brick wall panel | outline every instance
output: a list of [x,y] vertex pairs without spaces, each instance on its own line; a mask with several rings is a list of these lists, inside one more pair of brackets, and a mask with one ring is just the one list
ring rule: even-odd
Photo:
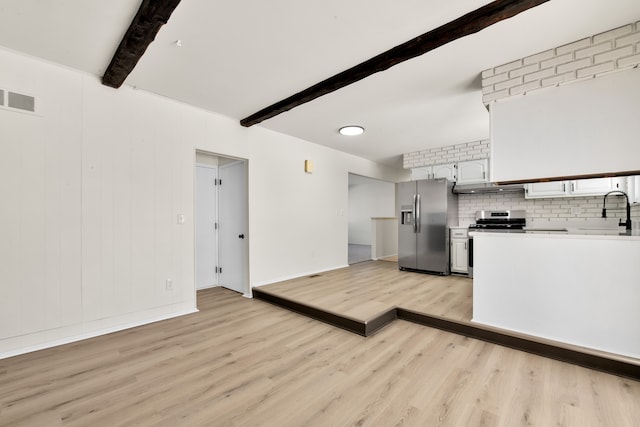
[[593,36],[582,39],[491,68],[482,72],[483,82],[482,100],[486,105],[494,101],[551,86],[562,84],[580,79],[617,71],[640,64],[640,22],[635,22]]
[[606,42],[597,45],[591,46],[591,47],[576,51],[575,54],[576,58],[586,58],[591,57],[599,53],[604,52],[611,50],[613,46],[613,42]]
[[639,54],[630,56],[628,57],[619,59],[617,64],[618,68],[625,68],[636,65],[640,64],[640,52]]
[[556,48],[556,55],[563,55],[567,53],[571,52],[587,47],[591,45],[591,38],[584,38],[586,39],[579,40]]
[[633,24],[629,24],[594,36],[593,35],[593,40],[595,44],[596,44],[602,41],[611,40],[633,32],[635,27]]

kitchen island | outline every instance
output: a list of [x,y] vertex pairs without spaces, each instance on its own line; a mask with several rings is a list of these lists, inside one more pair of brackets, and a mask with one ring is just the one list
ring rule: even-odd
[[473,322],[529,335],[640,359],[640,235],[634,232],[623,236],[616,233],[585,233],[566,229],[564,233],[473,233],[474,243]]

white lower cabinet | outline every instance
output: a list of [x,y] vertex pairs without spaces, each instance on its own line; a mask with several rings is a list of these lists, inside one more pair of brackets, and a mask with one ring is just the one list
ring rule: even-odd
[[465,228],[450,228],[450,266],[451,272],[458,273],[468,273],[468,230]]

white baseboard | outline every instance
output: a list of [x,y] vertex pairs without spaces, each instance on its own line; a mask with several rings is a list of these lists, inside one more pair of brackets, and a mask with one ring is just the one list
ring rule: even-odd
[[372,258],[373,260],[377,260],[386,258],[394,256],[397,256],[397,253],[391,253],[393,254],[389,254],[381,255],[382,256]]
[[287,276],[260,282],[254,283],[250,286],[253,288],[289,280],[326,272],[343,268],[350,267],[347,263],[346,265],[342,265],[333,267],[329,267],[321,270],[314,271]]
[[62,338],[46,341],[36,344],[0,352],[0,359],[8,358],[19,355],[49,348],[71,343],[103,335],[128,329],[148,324],[181,316],[194,313],[200,311],[196,308],[191,309],[186,309],[174,312],[156,316],[141,320],[129,322],[114,326]]

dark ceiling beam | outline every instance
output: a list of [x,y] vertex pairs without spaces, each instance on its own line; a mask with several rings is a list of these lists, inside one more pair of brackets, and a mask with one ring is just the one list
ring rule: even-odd
[[251,115],[239,121],[242,126],[249,127],[276,116],[291,109],[356,82],[378,72],[386,70],[395,65],[421,55],[462,37],[473,34],[496,23],[514,16],[520,13],[544,3],[550,0],[497,0],[437,28],[389,50],[327,79]]
[[181,0],[143,0],[139,9],[116,51],[102,79],[102,84],[118,89],[124,82],[127,77],[133,70],[147,48],[154,40],[161,27],[167,23],[172,13],[179,4]]

